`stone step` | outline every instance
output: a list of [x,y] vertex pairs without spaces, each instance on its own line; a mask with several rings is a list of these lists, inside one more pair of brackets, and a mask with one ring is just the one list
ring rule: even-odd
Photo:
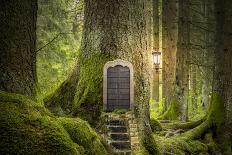
[[116,119],[111,119],[107,121],[107,125],[124,125],[125,126],[126,125],[125,120],[120,120],[118,119],[114,120]]
[[112,144],[110,145],[117,149],[120,149],[121,151],[131,149],[130,141],[113,141],[109,144]]
[[132,155],[131,150],[126,150],[122,151],[117,151],[112,154],[114,155],[131,155],[131,153]]
[[108,126],[108,128],[109,128],[111,132],[118,133],[127,133],[127,127],[125,126]]
[[115,141],[119,140],[120,141],[128,141],[129,140],[129,136],[128,133],[110,133],[111,140],[112,139]]

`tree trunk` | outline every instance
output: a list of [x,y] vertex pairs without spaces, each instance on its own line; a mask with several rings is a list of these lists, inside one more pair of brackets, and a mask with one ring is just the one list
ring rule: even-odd
[[178,34],[177,53],[176,78],[175,92],[177,104],[180,109],[178,118],[185,121],[188,119],[188,115],[187,111],[188,107],[188,99],[189,79],[189,66],[188,62],[189,56],[189,13],[188,15],[189,7],[189,1],[187,0],[180,0],[179,3],[179,15]]
[[12,93],[17,93],[29,96],[36,96],[36,54],[35,50],[36,34],[36,28],[37,6],[37,0],[26,0],[22,1],[18,0],[2,0],[0,3],[0,51],[0,90]]
[[[155,51],[159,51],[159,0],[153,0],[153,5],[152,3],[153,9],[153,50]],[[153,74],[152,89],[151,94],[152,92],[152,99],[156,101],[160,100],[159,99],[159,70],[158,72],[156,71],[154,65],[153,68]]]
[[163,38],[162,44],[166,46],[165,47],[162,52],[163,56],[162,72],[163,90],[163,98],[165,99],[164,106],[164,111],[166,111],[171,102],[171,98],[173,97],[174,93],[175,74],[176,62],[177,41],[178,23],[177,24],[178,18],[178,7],[177,9],[178,1],[168,0],[163,2],[163,9],[162,13],[163,23],[162,22],[164,31],[162,36]]
[[197,97],[198,99],[197,92],[197,66],[195,65],[190,65],[190,69],[191,68],[189,75],[190,73],[190,92],[191,102],[190,100],[192,107],[191,105],[192,109],[190,109],[194,111],[194,114],[197,110]]
[[209,107],[210,101],[210,97],[209,99],[210,94],[212,91],[213,71],[214,61],[215,40],[215,33],[211,31],[214,30],[215,30],[215,21],[214,6],[214,0],[204,0],[205,10],[205,16],[206,28],[210,31],[206,31],[205,34],[205,44],[204,59],[204,63],[208,65],[207,66],[203,66],[202,77],[202,107],[207,109]]
[[[231,141],[232,143],[232,129],[231,131],[232,123],[232,118],[231,120],[232,112],[232,100],[231,96],[232,92],[232,75],[231,71],[232,63],[232,40],[231,36],[232,32],[231,28],[232,26],[232,12],[231,10],[232,4],[230,0],[226,0],[222,1],[218,0],[216,2],[216,22],[217,20],[216,29],[216,40],[215,59],[216,63],[214,78],[215,83],[213,89],[213,93],[218,95],[222,100],[222,104],[224,103],[222,111],[224,111],[225,115],[224,119],[224,125],[219,124],[218,126],[220,133],[219,131],[219,136],[222,135],[221,137],[217,137],[221,140],[224,152],[224,154],[231,154],[232,152],[231,148],[232,146]],[[214,97],[213,100],[215,100]]]
[[173,120],[177,119],[185,121],[188,119],[188,114],[187,110],[188,110],[187,104],[188,106],[189,78],[189,65],[188,61],[189,57],[189,15],[189,8],[188,10],[189,5],[189,1],[182,0],[178,0],[178,32],[177,47],[176,58],[175,87],[175,93],[172,98],[168,109],[163,115],[158,118],[161,119],[169,119]]
[[131,62],[133,65],[134,70],[135,96],[135,109],[138,113],[140,124],[140,132],[142,145],[143,144],[149,143],[152,138],[149,123],[150,116],[149,113],[150,86],[151,66],[152,62],[151,61],[151,16],[152,12],[151,10],[152,2],[149,0],[137,0],[139,1],[129,0],[120,2],[113,0],[108,1],[108,0],[97,1],[85,0],[85,9],[84,26],[80,56],[79,60],[80,68],[80,74],[75,94],[72,113],[85,119],[92,123],[97,123],[97,119],[100,115],[103,105],[102,103],[103,99],[103,68],[106,62],[117,59],[122,59]]

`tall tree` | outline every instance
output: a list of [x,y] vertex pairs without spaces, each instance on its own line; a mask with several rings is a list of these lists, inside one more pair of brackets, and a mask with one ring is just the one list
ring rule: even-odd
[[[160,28],[159,22],[160,24],[159,19],[160,21],[159,14],[159,0],[153,0],[152,7],[153,13],[152,17],[153,21],[153,50],[155,51],[159,51],[159,26]],[[152,99],[154,100],[158,100],[159,98],[159,72],[156,71],[154,65],[153,67],[153,76],[152,89],[151,94],[152,92]]]
[[232,4],[229,0],[216,0],[215,3],[216,30],[215,36],[216,46],[214,53],[215,55],[215,64],[213,82],[214,80],[213,87],[213,92],[212,99],[210,103],[209,110],[205,120],[200,125],[193,129],[183,134],[187,139],[195,139],[200,137],[209,130],[213,131],[215,137],[218,141],[221,147],[224,154],[228,155],[232,153],[232,143],[231,145],[232,139],[232,132],[231,127],[232,123],[231,116],[232,115],[231,110],[232,109],[231,105],[232,101],[231,97],[232,91],[232,84],[231,86],[232,77],[230,69],[232,65],[232,53],[231,42],[232,44],[231,32],[232,20],[231,22],[232,12],[231,10]]
[[187,120],[188,115],[187,110],[188,100],[189,80],[189,66],[188,62],[189,54],[189,8],[189,1],[187,0],[179,0],[179,12],[178,33],[177,49],[176,62],[176,71],[175,92],[175,98],[177,105],[180,109],[179,110],[178,118],[181,120]]
[[[135,96],[135,100],[136,110],[139,116],[140,124],[141,142],[149,145],[152,138],[150,135],[151,131],[149,125],[149,108],[150,88],[149,79],[150,81],[151,57],[151,8],[152,4],[150,0],[140,0],[136,1],[132,0],[124,1],[120,2],[112,0],[108,1],[108,0],[99,1],[85,0],[84,23],[84,27],[82,40],[81,51],[79,59],[80,69],[76,90],[70,93],[74,96],[73,105],[74,111],[71,112],[75,115],[82,116],[91,122],[99,116],[102,107],[103,83],[103,67],[106,62],[111,60],[118,59],[126,60],[132,63],[134,68]],[[47,99],[47,104],[53,103],[57,103],[56,96],[63,96],[66,94],[58,93],[60,94],[55,94],[50,98]],[[64,93],[69,89],[68,85],[63,84],[62,87]],[[62,100],[65,105],[68,100]]]
[[176,63],[176,56],[177,44],[178,20],[178,10],[177,5],[178,7],[178,1],[177,1],[168,0],[163,2],[162,21],[163,28],[162,43],[163,49],[162,53],[163,57],[162,71],[163,91],[163,98],[165,98],[164,109],[164,111],[166,111],[171,102],[171,100],[174,94],[175,73]]
[[171,102],[168,109],[167,110],[159,119],[172,119],[187,120],[188,116],[187,107],[188,103],[189,77],[189,65],[188,61],[189,55],[189,7],[189,1],[182,0],[178,0],[178,23],[177,44],[176,58],[175,77],[175,81],[174,88],[175,92],[173,96],[172,97]]
[[207,31],[205,31],[205,43],[204,60],[204,64],[202,68],[202,95],[202,107],[204,108],[208,108],[210,102],[209,98],[210,94],[212,91],[213,72],[214,60],[215,42],[215,19],[214,0],[205,0],[204,3],[205,9],[205,13],[204,13]]
[[36,33],[37,2],[36,0],[27,0],[23,1],[17,0],[2,0],[0,3],[0,40],[0,90],[12,93],[17,93],[29,96],[35,96],[36,92],[36,55],[35,51]]
[[221,122],[219,122],[223,124],[218,124],[219,132],[222,136],[218,135],[218,137],[223,145],[224,154],[231,154],[232,152],[231,147],[232,149],[232,129],[231,131],[232,123],[232,118],[231,120],[232,112],[232,100],[231,96],[232,92],[232,75],[231,71],[232,61],[232,38],[231,36],[232,32],[231,28],[232,24],[232,13],[231,9],[232,5],[231,1],[227,0],[220,1],[216,0],[215,6],[216,8],[216,38],[215,61],[215,67],[213,91],[214,94],[213,99],[214,102],[219,102],[221,108],[222,118]]

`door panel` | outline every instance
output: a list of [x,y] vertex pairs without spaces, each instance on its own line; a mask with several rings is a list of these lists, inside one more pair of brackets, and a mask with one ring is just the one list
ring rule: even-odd
[[115,109],[129,109],[130,107],[130,71],[128,67],[125,67],[118,65],[117,66],[108,68],[107,73],[107,109],[108,111],[112,111]]

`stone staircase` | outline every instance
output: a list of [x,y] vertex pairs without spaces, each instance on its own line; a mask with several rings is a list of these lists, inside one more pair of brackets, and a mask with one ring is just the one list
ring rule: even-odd
[[126,119],[114,117],[109,117],[107,121],[108,135],[108,143],[112,146],[113,150],[113,155],[130,155],[132,154],[131,147],[130,136],[128,128],[128,122]]

